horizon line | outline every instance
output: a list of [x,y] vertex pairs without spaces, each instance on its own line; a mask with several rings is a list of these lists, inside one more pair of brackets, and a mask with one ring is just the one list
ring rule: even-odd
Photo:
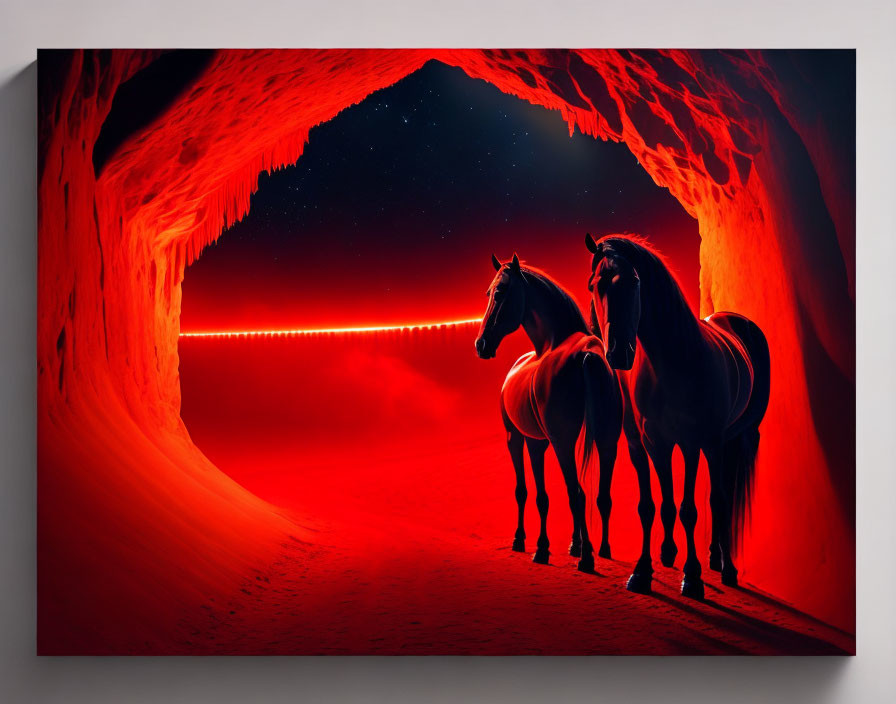
[[248,337],[271,336],[299,336],[384,332],[408,330],[407,331],[461,326],[481,322],[481,317],[467,319],[435,322],[372,326],[296,329],[248,330],[197,332],[180,332],[179,337],[195,338],[212,337]]

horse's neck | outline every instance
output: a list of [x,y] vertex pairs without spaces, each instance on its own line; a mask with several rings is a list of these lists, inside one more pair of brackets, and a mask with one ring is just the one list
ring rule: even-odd
[[525,314],[522,325],[527,335],[532,343],[537,355],[540,356],[555,346],[556,342],[553,332],[546,323],[546,318],[535,309],[531,308]]
[[638,340],[652,365],[660,374],[665,367],[680,368],[682,361],[693,361],[702,344],[699,322],[693,314],[684,299],[664,301],[664,305],[658,305],[658,296],[642,289],[642,311],[638,331]]
[[575,332],[574,327],[553,319],[548,298],[551,294],[541,286],[531,283],[527,287],[527,310],[524,316],[522,325],[538,356],[542,355],[562,342]]

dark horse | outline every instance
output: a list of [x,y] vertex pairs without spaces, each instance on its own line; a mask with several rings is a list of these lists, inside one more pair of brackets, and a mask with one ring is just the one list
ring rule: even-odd
[[546,525],[549,502],[544,483],[544,455],[549,444],[554,448],[567,488],[574,528],[569,554],[581,557],[578,566],[581,571],[592,571],[595,563],[586,523],[585,495],[579,482],[575,449],[587,414],[591,420],[585,434],[582,467],[585,471],[594,444],[599,449],[600,475],[597,503],[602,519],[602,535],[599,556],[610,558],[609,536],[610,487],[622,422],[622,404],[618,380],[606,360],[602,341],[589,333],[584,317],[570,295],[544,273],[520,264],[517,256],[503,266],[493,254],[492,260],[497,273],[487,291],[489,302],[475,345],[479,358],[493,358],[502,339],[522,326],[536,349],[517,360],[506,377],[501,394],[502,415],[507,434],[507,444],[515,470],[518,522],[512,549],[521,552],[525,551],[524,510],[527,494],[524,472],[523,445],[527,446],[537,491],[536,502],[540,517],[540,533],[533,561],[544,564],[548,562],[549,548]]
[[770,382],[769,348],[763,332],[750,320],[734,313],[716,313],[701,321],[691,312],[677,282],[660,257],[640,239],[609,235],[597,242],[588,234],[585,243],[593,255],[591,280],[593,326],[603,330],[609,364],[616,370],[632,370],[621,376],[624,400],[624,426],[631,457],[637,473],[641,497],[638,508],[643,530],[642,554],[626,586],[634,592],[649,592],[652,579],[650,535],[655,509],[650,493],[648,454],[653,462],[662,491],[661,517],[665,528],[660,561],[670,567],[678,550],[672,537],[675,513],[670,460],[675,444],[681,448],[685,466],[684,492],[678,513],[688,539],[681,594],[702,599],[704,592],[700,562],[695,553],[694,536],[697,514],[694,493],[700,451],[706,456],[710,474],[712,527],[710,568],[721,571],[724,585],[737,585],[737,571],[731,559],[732,534],[737,542],[749,507],[760,424],[768,406]]

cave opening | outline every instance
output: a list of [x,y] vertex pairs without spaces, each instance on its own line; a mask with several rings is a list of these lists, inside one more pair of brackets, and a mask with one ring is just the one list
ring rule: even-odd
[[[181,315],[181,333],[318,329],[468,320],[482,316],[483,293],[492,276],[491,252],[508,259],[513,252],[556,277],[587,311],[589,259],[582,243],[585,231],[646,233],[675,265],[695,313],[699,308],[699,236],[696,222],[670,193],[656,185],[626,146],[570,131],[559,115],[530,104],[440,62],[434,61],[313,129],[297,164],[261,177],[246,217],[229,228],[185,270]],[[474,324],[445,329],[373,334],[292,336],[265,340],[180,337],[181,415],[193,440],[217,466],[261,498],[312,515],[329,513],[325,502],[308,503],[308,494],[331,495],[332,469],[351,477],[360,465],[391,467],[359,491],[395,492],[394,486],[414,482],[412,457],[439,466],[430,449],[439,446],[443,469],[459,458],[489,450],[477,460],[495,467],[487,476],[499,490],[495,496],[476,474],[457,478],[469,493],[494,495],[493,522],[470,519],[482,504],[459,496],[448,510],[457,529],[477,523],[477,533],[492,536],[515,505],[509,489],[513,471],[505,452],[497,401],[505,373],[530,344],[521,330],[504,342],[497,362],[482,362],[473,353]],[[620,467],[616,482],[620,555],[637,544],[636,516],[634,474]],[[551,457],[549,473],[555,494],[564,492]],[[565,533],[566,512],[555,511],[550,519]],[[375,520],[384,525],[397,508],[390,504]],[[427,499],[405,495],[400,500],[425,505]]]
[[699,238],[696,222],[666,190],[657,186],[624,144],[596,140],[577,131],[572,135],[559,115],[502,92],[492,84],[470,78],[460,69],[432,60],[396,84],[376,92],[312,130],[299,162],[278,171],[261,173],[247,216],[223,232],[184,273],[181,332],[355,326],[469,318],[481,315],[481,284],[492,251],[507,258],[514,250],[531,263],[552,272],[577,295],[582,289],[584,231],[646,233],[674,262],[694,311],[699,309]]

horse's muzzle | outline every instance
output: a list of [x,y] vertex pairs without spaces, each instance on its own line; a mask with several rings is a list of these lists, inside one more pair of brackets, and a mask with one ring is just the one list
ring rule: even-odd
[[489,359],[495,357],[495,351],[488,349],[487,343],[484,337],[478,337],[475,342],[475,347],[478,357],[482,359]]
[[621,344],[613,340],[607,353],[606,358],[610,366],[614,369],[626,371],[631,369],[633,365],[636,353],[634,344],[630,343]]

